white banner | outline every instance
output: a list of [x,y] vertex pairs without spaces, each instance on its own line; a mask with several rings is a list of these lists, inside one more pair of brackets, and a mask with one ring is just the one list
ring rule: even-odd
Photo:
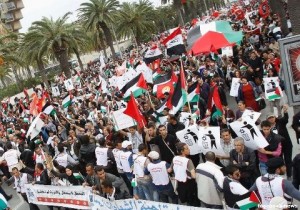
[[246,109],[243,113],[242,118],[248,121],[248,120],[255,123],[257,121],[261,114],[260,112],[256,112],[251,110]]
[[206,154],[206,152],[211,151],[215,153],[216,155],[221,156],[226,156],[226,155],[221,145],[220,132],[220,127],[200,127],[199,130],[199,139],[198,144],[204,154]]
[[31,122],[33,123],[31,123],[26,135],[27,139],[30,135],[30,140],[31,140],[37,136],[40,132],[45,123],[44,122],[40,117],[41,113],[39,114],[38,114],[36,118]]
[[143,61],[143,63],[137,66],[136,69],[137,73],[141,73],[140,72],[142,73],[144,77],[148,84],[149,83],[153,83],[152,71]]
[[238,92],[240,85],[240,78],[232,78],[232,80],[230,92],[230,96],[236,97],[238,96]]
[[54,86],[53,88],[52,86],[52,95],[55,97],[60,96],[60,92],[58,86]]
[[73,84],[72,79],[67,79],[69,80],[65,80],[64,83],[65,87],[67,91],[73,90],[74,88]]
[[56,186],[46,185],[48,186],[42,185],[34,185],[28,184],[25,185],[26,189],[26,193],[28,198],[29,203],[33,203],[39,205],[59,206],[78,209],[90,209],[89,198],[90,190],[91,188],[79,186],[70,186],[66,187]]
[[259,129],[252,120],[251,120],[243,118],[240,120],[238,120],[231,123],[230,126],[236,134],[238,136],[243,138],[246,146],[254,150],[256,150],[259,148],[263,148],[269,145]]
[[267,78],[263,78],[264,82],[265,92],[266,98],[270,101],[272,101],[276,99],[280,99],[282,96],[282,91],[280,87],[279,82],[280,81],[278,77],[269,77]]
[[176,132],[176,135],[178,139],[182,142],[187,144],[188,145],[190,150],[190,154],[193,155],[201,153],[201,151],[200,147],[199,147],[197,142],[199,141],[198,130],[197,125],[193,125],[183,130]]
[[129,116],[124,114],[123,112],[124,112],[126,108],[125,108],[112,112],[112,115],[115,126],[116,124],[116,129],[117,131],[120,130],[136,125],[136,123],[134,119]]

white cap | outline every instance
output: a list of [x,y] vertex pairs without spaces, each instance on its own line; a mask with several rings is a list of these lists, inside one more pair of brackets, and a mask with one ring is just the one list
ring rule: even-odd
[[126,140],[122,142],[122,148],[126,148],[130,145],[132,145],[132,142],[127,140]]
[[151,151],[148,155],[148,157],[152,159],[152,160],[156,160],[159,159],[159,153],[155,151]]

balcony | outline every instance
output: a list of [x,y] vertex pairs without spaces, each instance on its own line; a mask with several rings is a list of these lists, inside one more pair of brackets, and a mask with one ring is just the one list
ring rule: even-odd
[[11,11],[16,9],[16,6],[14,2],[7,2],[6,4],[5,2],[7,9],[7,11]]
[[12,31],[13,29],[12,25],[10,24],[5,24],[5,26],[8,30]]
[[21,0],[17,0],[16,3],[16,9],[23,9],[24,7],[23,1]]
[[13,26],[12,27],[14,32],[15,32],[22,28],[22,26],[20,22],[21,21],[16,21],[12,24]]
[[15,20],[14,15],[12,13],[8,13],[6,14],[5,15],[5,23],[9,23]]
[[13,12],[15,13],[14,14],[15,20],[19,20],[23,18],[23,16],[21,12],[21,10],[17,10]]

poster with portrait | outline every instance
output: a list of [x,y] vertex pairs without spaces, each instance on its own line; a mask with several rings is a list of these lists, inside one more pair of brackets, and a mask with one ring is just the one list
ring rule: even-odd
[[67,91],[73,90],[74,88],[73,84],[72,79],[68,79],[64,81],[64,84]]
[[260,148],[263,148],[269,145],[265,138],[262,134],[258,127],[257,127],[253,121],[242,117],[241,120],[233,121],[235,122],[230,123],[230,127],[231,127],[238,137],[242,137],[244,140],[245,146],[251,149],[256,150]]
[[199,139],[198,132],[199,132],[197,126],[198,125],[193,125],[189,127],[177,132],[176,133],[177,138],[182,142],[187,144],[188,145],[190,150],[190,154],[193,155],[201,153],[201,150],[198,144]]
[[217,155],[222,156],[226,156],[226,155],[221,145],[220,132],[220,127],[200,127],[199,130],[199,138],[198,145],[201,149],[201,151],[205,154],[210,151],[214,152]]
[[282,91],[280,85],[280,81],[278,77],[269,77],[267,78],[263,78],[264,82],[265,91],[266,99],[269,99],[267,100],[272,101],[276,99],[280,99],[282,96]]
[[240,85],[240,78],[232,78],[232,82],[230,92],[230,96],[236,97],[238,96],[238,92]]
[[52,95],[55,97],[60,96],[60,91],[58,87],[59,86],[55,86],[51,88],[52,90]]

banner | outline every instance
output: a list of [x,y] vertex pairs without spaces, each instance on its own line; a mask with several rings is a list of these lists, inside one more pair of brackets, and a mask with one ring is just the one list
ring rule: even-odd
[[64,83],[65,87],[67,91],[73,90],[74,88],[73,84],[72,79],[67,79],[69,80],[65,80]]
[[237,78],[233,77],[232,80],[230,92],[230,96],[236,97],[238,96],[238,92],[240,85],[240,78]]
[[220,127],[200,127],[199,130],[199,139],[198,144],[204,154],[206,154],[206,152],[211,151],[215,153],[216,155],[221,156],[226,156],[226,155],[221,145],[220,132]]
[[276,99],[280,99],[282,96],[282,91],[279,84],[280,80],[279,81],[278,77],[270,77],[268,78],[263,78],[264,81],[265,91],[266,98],[270,101],[272,101]]
[[198,134],[199,132],[197,126],[198,125],[193,125],[183,130],[176,132],[176,135],[178,139],[182,142],[187,144],[190,150],[190,155],[193,155],[201,153],[201,149],[198,145],[199,138]]
[[242,118],[246,120],[252,121],[254,123],[257,121],[261,114],[260,112],[256,112],[251,110],[246,109],[243,113]]
[[90,190],[91,188],[79,186],[70,186],[66,187],[58,186],[47,185],[47,186],[43,185],[39,185],[25,184],[26,192],[29,203],[33,203],[38,205],[57,206],[79,209],[90,209],[89,196]]
[[52,86],[52,95],[55,97],[60,96],[60,92],[58,86],[54,86],[53,88]]
[[235,122],[230,123],[230,126],[236,134],[238,136],[243,138],[244,140],[245,146],[254,150],[256,150],[260,148],[263,148],[269,145],[265,138],[264,137],[261,132],[258,128],[253,121],[246,118],[241,118],[241,120],[233,121]]
[[103,197],[91,193],[91,188],[87,187],[77,186],[69,186],[67,187],[46,185],[35,185],[27,184],[26,186],[25,184],[27,197],[29,202],[39,205],[61,206],[62,207],[78,209],[104,210],[108,209],[115,210],[181,210],[209,210],[205,208],[196,207],[180,205],[165,203],[143,200],[128,199],[111,201]]
[[136,124],[135,120],[129,116],[123,113],[124,112],[126,108],[125,108],[112,112],[113,121],[116,127],[117,132],[118,131],[123,129],[128,128],[132,126],[135,126]]

